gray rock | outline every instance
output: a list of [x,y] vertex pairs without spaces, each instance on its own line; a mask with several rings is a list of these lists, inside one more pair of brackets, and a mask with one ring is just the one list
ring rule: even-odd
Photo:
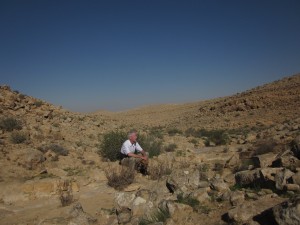
[[274,207],[273,206],[273,211],[274,217],[278,225],[299,225],[300,223],[300,196],[295,196],[297,197],[292,198],[285,202],[281,204]]
[[241,171],[236,173],[235,176],[236,183],[241,186],[247,186],[252,184],[260,179],[260,174],[259,170],[247,170],[245,171]]
[[210,182],[210,187],[214,190],[221,192],[224,192],[229,190],[229,188],[227,184],[226,184],[222,178],[213,178]]
[[296,157],[299,159],[300,159],[300,135],[298,136],[292,141],[291,146],[292,144],[292,149],[291,149],[295,156]]
[[259,155],[252,157],[252,159],[254,163],[255,167],[265,168],[272,165],[273,162],[276,158],[277,154],[275,154],[271,152],[272,153],[268,153],[260,155]]
[[80,203],[79,202],[75,204],[70,211],[70,214],[71,218],[69,222],[69,225],[86,225],[95,223],[97,220],[98,219],[94,218],[84,211]]
[[294,173],[289,170],[285,168],[281,170],[276,173],[275,177],[276,189],[280,190],[284,190],[284,188],[287,183],[287,179],[291,178],[294,174]]

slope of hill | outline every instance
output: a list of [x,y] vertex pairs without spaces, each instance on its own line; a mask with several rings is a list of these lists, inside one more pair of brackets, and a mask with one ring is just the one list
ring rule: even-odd
[[182,104],[173,104],[157,105],[111,114],[121,124],[132,124],[137,127],[152,126],[158,126],[175,127],[185,129],[191,127],[205,128],[209,129],[224,128],[235,128],[243,126],[270,125],[294,118],[299,117],[300,97],[300,73],[296,75],[279,80],[232,96],[192,103]]
[[[287,196],[297,196],[300,192],[300,73],[232,96],[192,103],[183,104],[157,105],[116,113],[106,111],[90,114],[73,113],[43,101],[13,91],[7,86],[0,86],[0,224],[15,225],[31,224],[48,225],[63,225],[67,224],[80,225],[97,224],[101,225],[122,224],[142,224],[145,212],[149,215],[157,215],[157,211],[152,211],[163,205],[168,207],[168,218],[164,224],[197,224],[200,220],[205,224],[230,224],[234,223],[253,224],[260,220],[257,216],[266,214],[270,219],[287,217],[277,210],[277,214],[270,216],[264,212],[287,200]],[[117,162],[111,162],[98,154],[99,144],[103,143],[103,134],[109,131],[118,130],[126,131],[132,128],[137,128],[146,133],[157,132],[148,143],[155,142],[155,150],[159,149],[160,155],[149,160],[149,176],[143,176],[133,171],[135,177],[130,185],[121,191],[115,189],[108,184],[109,174],[114,177],[114,182],[122,181],[123,176],[116,177],[124,168]],[[225,142],[218,143],[206,136],[209,129],[243,129],[247,126],[247,132],[229,133]],[[206,134],[190,136],[178,131],[184,131],[189,128],[205,128]],[[295,211],[291,205],[291,214],[294,219]],[[171,135],[168,129],[177,131]]]

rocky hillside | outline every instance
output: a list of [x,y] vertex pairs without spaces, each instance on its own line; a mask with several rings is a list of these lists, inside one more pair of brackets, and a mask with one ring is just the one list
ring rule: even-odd
[[[38,99],[13,91],[7,86],[0,86],[0,188],[0,224],[15,225],[31,224],[44,225],[79,225],[98,224],[102,225],[119,224],[135,225],[150,224],[209,224],[213,225],[240,224],[259,225],[272,224],[300,224],[300,116],[299,112],[300,100],[300,74],[298,74],[236,95],[194,103],[145,107],[125,112],[113,113],[106,112],[90,114],[73,113]],[[108,140],[112,145],[117,138],[111,131],[127,131],[133,127],[138,128],[143,135],[145,146],[156,155],[150,159],[146,176],[119,165],[118,161],[113,162],[99,153],[100,145]],[[113,135],[111,140],[103,137],[108,133]]]
[[121,120],[125,124],[133,124],[137,126],[159,126],[176,127],[181,129],[185,129],[192,127],[212,129],[221,128],[235,128],[243,126],[257,126],[258,124],[269,125],[280,123],[287,120],[295,118],[300,116],[299,108],[300,106],[300,73],[289,77],[231,96],[193,103],[183,104],[160,105],[145,107],[125,112],[115,113],[115,118]]

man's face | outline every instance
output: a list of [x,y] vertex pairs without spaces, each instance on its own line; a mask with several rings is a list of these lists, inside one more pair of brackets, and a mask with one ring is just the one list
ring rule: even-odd
[[132,133],[129,139],[131,140],[129,141],[136,142],[137,138],[137,133],[133,133],[133,135]]

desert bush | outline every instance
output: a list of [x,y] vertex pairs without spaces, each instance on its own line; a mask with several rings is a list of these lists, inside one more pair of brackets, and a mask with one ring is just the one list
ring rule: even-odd
[[207,145],[208,146],[210,142],[214,142],[217,145],[224,145],[228,143],[229,139],[228,132],[227,132],[224,130],[214,130],[198,129],[190,128],[185,131],[185,135],[188,137],[191,136],[195,137],[200,138],[206,137],[205,145]]
[[201,131],[203,132],[203,136],[207,137],[207,140],[210,141],[211,141],[217,145],[224,145],[228,143],[229,139],[228,135],[227,134],[224,130],[212,130],[210,131]]
[[157,162],[150,162],[149,166],[148,167],[149,178],[153,180],[158,180],[162,178],[162,177],[166,175],[170,175],[172,171],[172,163],[164,162],[165,163]]
[[151,216],[147,218],[143,218],[139,223],[139,225],[159,224],[160,222],[165,223],[171,216],[169,210],[165,208],[158,208]]
[[107,184],[117,190],[121,190],[123,189],[132,183],[133,183],[135,176],[135,172],[134,168],[127,167],[125,166],[121,166],[121,169],[120,167],[114,168],[109,167],[109,168],[105,170],[106,177],[108,181]]
[[22,128],[21,122],[13,117],[5,117],[0,119],[0,128],[5,131],[10,131],[8,132],[15,130],[21,130]]
[[125,132],[117,130],[118,131],[111,131],[105,134],[104,133],[103,139],[100,145],[99,146],[99,150],[98,152],[102,157],[111,161],[116,161],[121,159],[121,155],[120,150],[123,143],[127,138],[127,134]]
[[85,174],[83,169],[76,167],[74,168],[69,167],[62,169],[67,172],[67,176],[83,176]]
[[189,141],[189,142],[195,145],[196,145],[198,144],[198,140],[194,138]]
[[170,129],[167,131],[169,135],[169,136],[173,136],[177,134],[182,134],[182,131],[176,128],[171,128],[173,129]]
[[169,144],[170,145],[165,146],[164,150],[167,152],[174,152],[177,147],[178,146],[174,143],[173,143]]
[[140,135],[138,138],[138,142],[144,150],[146,150],[149,154],[149,158],[160,155],[160,154],[162,151],[162,141],[150,135]]
[[14,144],[19,144],[24,143],[27,139],[27,135],[23,132],[17,131],[15,131],[11,133],[11,142]]
[[271,152],[273,152],[275,147],[276,147],[277,144],[276,143],[274,140],[263,140],[265,141],[257,142],[254,147],[255,148],[254,153],[254,155],[260,155],[265,154]]
[[38,100],[33,103],[36,107],[39,107],[43,105],[43,102],[39,100]]

